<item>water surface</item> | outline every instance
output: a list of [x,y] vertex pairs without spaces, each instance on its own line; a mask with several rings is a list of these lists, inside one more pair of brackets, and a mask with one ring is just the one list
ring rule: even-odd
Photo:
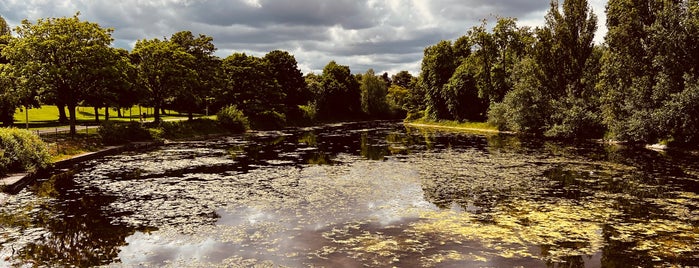
[[699,157],[685,153],[665,153],[596,144],[570,145],[506,136],[443,132],[405,127],[401,124],[380,122],[272,132],[264,132],[200,141],[170,143],[151,151],[132,152],[91,161],[73,170],[43,180],[7,200],[0,210],[0,266],[126,266],[216,267],[256,266],[269,267],[605,267],[696,265],[699,260]]

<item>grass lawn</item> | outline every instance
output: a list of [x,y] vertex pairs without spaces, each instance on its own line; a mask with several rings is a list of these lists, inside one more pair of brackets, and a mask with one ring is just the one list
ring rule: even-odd
[[[58,123],[58,110],[56,106],[48,105],[44,105],[40,108],[29,109],[29,125],[30,129],[35,129],[48,128],[66,125]],[[124,122],[140,120],[139,111],[139,106],[135,106],[130,109],[122,109],[122,117],[117,117],[117,111],[110,109],[110,121]],[[78,107],[76,110],[76,117],[78,124],[91,124],[95,123],[95,115],[94,108],[90,107]],[[18,109],[14,116],[16,127],[23,128],[26,124],[24,111]],[[183,119],[187,118],[187,114],[180,114],[175,111],[167,110],[167,115],[160,114],[163,120],[174,119]],[[140,107],[141,113],[147,113],[146,120],[153,120],[153,108]],[[99,120],[104,120],[105,109],[103,108],[98,110]]]

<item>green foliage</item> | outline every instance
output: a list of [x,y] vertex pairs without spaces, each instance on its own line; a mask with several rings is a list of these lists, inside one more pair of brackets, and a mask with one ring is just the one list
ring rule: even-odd
[[628,0],[614,0],[609,2],[607,9],[608,24],[607,45],[602,61],[602,73],[599,88],[604,92],[603,105],[603,114],[604,122],[610,129],[610,138],[635,142],[654,143],[662,139],[687,142],[695,139],[677,127],[686,123],[690,132],[692,123],[685,118],[670,115],[669,111],[681,111],[692,105],[687,102],[692,100],[693,90],[692,77],[696,77],[699,70],[699,33],[699,9],[697,0],[683,1],[651,1],[647,3]]
[[146,91],[145,101],[154,107],[154,119],[156,124],[161,122],[160,111],[164,106],[167,98],[180,94],[184,87],[189,87],[193,82],[197,74],[191,67],[196,59],[181,46],[173,42],[166,40],[160,40],[156,38],[151,40],[138,40],[132,53],[132,57],[136,63],[137,73],[137,84]]
[[237,107],[233,106],[227,106],[219,111],[217,114],[217,119],[220,125],[225,129],[231,132],[236,133],[241,133],[249,129],[250,124],[249,123],[248,118],[244,115],[242,111],[237,109]]
[[46,167],[50,164],[50,156],[48,152],[47,145],[35,134],[31,132],[14,128],[0,128],[0,175],[10,172],[32,171],[38,169]]
[[255,116],[251,123],[252,128],[262,130],[270,130],[279,129],[283,128],[286,124],[286,117],[284,114],[274,111],[264,111],[259,114]]
[[[489,121],[500,128],[537,135],[545,135],[549,137],[569,139],[601,137],[603,130],[599,113],[599,96],[595,88],[597,79],[600,54],[592,42],[596,28],[596,16],[592,13],[586,0],[565,0],[562,5],[562,12],[557,1],[552,1],[550,10],[546,16],[546,26],[535,31],[537,39],[530,56],[521,60],[515,64],[510,75],[513,82],[511,91],[506,94],[502,102],[492,105],[489,114]],[[512,28],[505,22],[497,27]]]
[[380,118],[388,114],[388,107],[386,99],[387,91],[387,84],[374,74],[373,69],[370,69],[362,76],[360,86],[362,111],[368,115],[375,118]]
[[294,56],[285,51],[277,50],[268,53],[264,57],[268,64],[271,74],[276,80],[283,92],[284,98],[283,102],[285,106],[284,109],[285,115],[291,120],[299,120],[303,115],[297,106],[306,104],[310,99],[311,95],[307,88],[302,72],[298,69],[297,62]]
[[264,59],[240,53],[236,53],[223,60],[222,66],[225,84],[221,91],[217,95],[217,100],[222,106],[230,105],[234,105],[250,118],[252,122],[262,121],[266,119],[263,113],[267,111],[271,111],[283,114],[285,109],[284,100],[286,96],[272,73],[268,62]]
[[217,50],[213,43],[213,38],[202,34],[196,37],[189,31],[181,31],[172,35],[170,42],[178,45],[187,53],[192,56],[192,60],[184,62],[188,69],[192,70],[190,79],[187,79],[180,89],[176,91],[175,97],[170,104],[172,108],[174,108],[179,111],[187,112],[191,121],[194,112],[203,112],[206,105],[206,98],[212,94],[211,89],[221,86],[217,75],[219,74],[220,60],[212,54]]
[[324,68],[322,76],[320,77],[319,86],[315,88],[315,104],[317,117],[321,120],[347,119],[355,117],[361,114],[361,96],[359,83],[351,73],[349,66],[338,65],[335,61],[331,61]]
[[456,64],[453,49],[450,41],[441,41],[437,44],[429,47],[425,49],[421,70],[422,70],[421,77],[426,90],[425,99],[426,107],[426,111],[429,118],[434,120],[443,119],[450,119],[448,108],[442,91],[443,87],[449,80],[458,65]]
[[664,102],[663,106],[656,111],[653,115],[653,119],[657,123],[656,127],[658,132],[663,134],[665,139],[672,140],[676,143],[681,144],[699,144],[699,116],[699,81],[694,77],[687,77],[687,88],[681,92],[673,94]]
[[103,143],[109,145],[114,145],[137,141],[151,140],[152,137],[148,130],[144,128],[139,122],[117,123],[107,121],[102,123],[97,132]]
[[220,123],[211,119],[193,119],[195,120],[179,121],[167,121],[160,124],[155,130],[158,139],[182,139],[205,135],[217,134],[225,132]]
[[487,108],[487,101],[480,98],[476,84],[476,80],[473,74],[472,67],[466,62],[460,65],[444,87],[442,91],[443,96],[446,101],[447,108],[449,113],[449,118],[458,121],[481,121],[485,119],[485,115]]
[[537,135],[541,135],[545,130],[550,112],[549,101],[541,91],[542,86],[541,82],[537,77],[541,75],[540,70],[534,61],[528,58],[520,62],[515,68],[513,76],[515,80],[514,89],[507,94],[503,100],[503,102],[492,105],[489,112],[489,123],[496,126],[501,130],[511,130],[516,132],[529,133]]
[[515,64],[530,53],[531,48],[535,42],[532,31],[527,27],[517,27],[515,18],[499,18],[496,23],[491,32],[487,32],[487,22],[483,21],[482,25],[471,28],[465,37],[476,47],[470,56],[463,60],[468,60],[474,70],[473,74],[480,97],[488,100],[491,102],[501,102],[506,93],[512,90],[513,82],[511,75]]
[[386,96],[386,100],[390,114],[395,118],[403,118],[406,116],[409,99],[410,95],[410,91],[406,88],[397,84],[393,84],[388,88],[388,92]]
[[34,24],[25,19],[20,26],[16,28],[17,38],[12,38],[8,45],[2,50],[2,55],[9,60],[16,72],[15,77],[22,77],[19,87],[35,91],[46,98],[57,104],[68,107],[70,118],[71,133],[74,134],[76,121],[75,108],[90,92],[99,89],[105,74],[111,67],[112,62],[105,60],[112,54],[112,48],[108,46],[112,43],[111,29],[105,29],[94,23],[82,21],[76,15],[70,18],[64,17],[60,18],[40,19]]

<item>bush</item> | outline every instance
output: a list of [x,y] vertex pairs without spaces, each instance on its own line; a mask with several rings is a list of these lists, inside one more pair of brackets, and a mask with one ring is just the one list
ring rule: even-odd
[[143,128],[141,124],[137,122],[133,122],[122,124],[110,122],[104,122],[98,130],[98,134],[102,140],[103,144],[112,145],[119,144],[136,141],[150,140],[152,137],[150,133],[147,129]]
[[196,120],[184,121],[174,121],[161,123],[159,128],[153,129],[158,136],[153,136],[159,138],[176,139],[192,137],[200,135],[214,134],[223,132],[222,128],[213,120],[209,119],[194,119]]
[[31,171],[48,166],[50,162],[50,156],[46,144],[35,134],[29,131],[13,128],[8,129],[0,129],[0,162],[0,174],[11,172]]
[[249,127],[249,123],[248,118],[244,115],[242,111],[237,109],[235,106],[228,106],[221,109],[217,114],[217,119],[220,125],[227,130],[236,133],[241,133],[246,131]]
[[267,130],[282,129],[286,124],[286,118],[283,114],[273,111],[264,111],[254,117],[252,121],[252,125],[254,129]]

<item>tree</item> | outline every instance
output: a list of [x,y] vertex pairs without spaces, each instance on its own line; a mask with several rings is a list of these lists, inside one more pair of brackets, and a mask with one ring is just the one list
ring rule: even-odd
[[180,111],[187,111],[189,120],[193,120],[193,113],[204,109],[207,96],[211,95],[212,88],[218,87],[219,83],[217,80],[217,70],[220,65],[220,60],[212,54],[217,50],[213,43],[213,38],[202,34],[196,37],[189,31],[181,31],[172,35],[170,41],[180,46],[189,54],[194,58],[188,63],[192,64],[188,68],[193,71],[191,79],[178,91],[172,104]]
[[[505,95],[503,102],[493,106],[489,114],[489,121],[501,128],[558,138],[584,138],[599,137],[603,131],[599,115],[599,96],[595,88],[599,70],[598,63],[601,53],[595,51],[593,40],[596,29],[596,18],[586,0],[565,0],[562,5],[562,14],[558,1],[552,1],[550,9],[546,16],[546,26],[536,29],[536,41],[530,55],[515,66],[511,76],[513,83],[513,90]],[[511,29],[511,25],[505,21],[496,28]],[[505,34],[512,31],[499,29],[497,32]]]
[[534,57],[539,65],[544,71],[542,78],[542,85],[547,99],[551,100],[553,111],[549,119],[546,135],[551,137],[566,138],[596,138],[604,132],[599,116],[598,94],[594,87],[597,80],[598,65],[599,57],[593,57],[594,47],[593,39],[597,28],[597,19],[586,0],[565,0],[560,8],[558,1],[552,1],[550,9],[546,17],[546,26],[537,31],[538,41],[534,49]]
[[222,66],[222,70],[225,83],[223,91],[219,93],[219,101],[223,101],[227,104],[235,104],[245,115],[249,117],[254,128],[277,128],[285,125],[284,107],[285,95],[277,81],[272,74],[268,62],[261,58],[247,55],[243,53],[235,53],[223,60]]
[[393,85],[397,85],[407,89],[408,88],[409,88],[412,81],[414,77],[413,76],[410,72],[404,70],[399,72],[392,76],[391,80]]
[[450,117],[446,102],[442,93],[443,86],[447,83],[457,66],[454,57],[453,49],[450,41],[441,41],[437,44],[429,47],[425,49],[421,70],[422,70],[421,77],[426,90],[425,98],[426,106],[426,115],[433,120],[442,119],[447,119]]
[[161,123],[160,110],[164,105],[167,98],[178,95],[180,90],[183,90],[183,85],[188,85],[196,75],[195,71],[190,68],[195,58],[179,45],[167,40],[159,40],[158,38],[149,40],[138,40],[132,52],[132,57],[136,64],[137,74],[137,84],[146,91],[146,101],[154,107],[154,120],[156,124]]
[[692,111],[692,103],[699,62],[697,42],[699,38],[697,33],[698,27],[699,4],[696,0],[678,1],[655,1],[611,0],[607,7],[607,26],[609,30],[606,37],[608,47],[602,59],[602,72],[599,87],[604,93],[603,104],[604,122],[609,128],[611,138],[634,142],[650,143],[662,140],[674,140],[680,142],[694,143],[698,141],[682,129],[693,129],[694,121],[682,115],[671,112]]
[[271,75],[277,80],[283,95],[285,95],[284,102],[285,107],[284,112],[288,118],[297,120],[301,118],[303,114],[299,108],[299,105],[304,105],[310,100],[310,94],[307,90],[306,83],[302,73],[298,67],[295,57],[286,51],[276,50],[270,52],[263,57],[268,63]]
[[361,113],[361,95],[358,81],[352,76],[349,66],[339,65],[334,61],[331,61],[324,67],[321,82],[321,91],[316,94],[316,114],[321,119],[346,119],[354,117]]
[[368,115],[375,117],[381,117],[387,114],[388,109],[386,101],[387,89],[386,84],[381,77],[376,76],[373,69],[369,69],[362,77],[360,85],[362,111]]
[[550,110],[550,103],[542,91],[544,88],[540,77],[544,75],[534,59],[526,58],[517,63],[514,68],[512,78],[514,81],[513,90],[507,93],[502,102],[493,104],[488,113],[489,122],[502,130],[510,130],[523,133],[542,134],[545,130]]
[[531,30],[527,27],[517,27],[515,18],[499,18],[491,33],[487,29],[487,22],[483,21],[482,25],[471,28],[466,36],[462,37],[474,45],[474,51],[464,60],[469,62],[473,69],[479,94],[482,98],[487,99],[491,102],[501,102],[506,93],[512,90],[513,84],[511,77],[514,65],[524,57],[528,55],[535,41]]
[[[4,126],[9,126],[13,124],[14,118],[14,113],[18,105],[16,97],[18,95],[12,90],[15,86],[12,82],[11,66],[8,65],[9,61],[4,56],[0,55],[0,122],[2,122]],[[11,36],[11,32],[4,18],[0,16],[0,51],[2,51],[12,37]]]
[[12,39],[2,53],[14,66],[17,75],[25,78],[29,83],[23,85],[37,90],[40,95],[51,95],[55,102],[67,106],[70,116],[70,133],[75,135],[76,115],[75,108],[98,83],[102,70],[107,67],[101,59],[111,51],[109,46],[112,41],[111,29],[104,29],[97,24],[80,20],[77,14],[72,17],[41,19],[34,25],[25,19],[20,26],[16,28],[17,38]]
[[443,92],[450,118],[459,121],[467,120],[472,121],[481,121],[486,118],[486,114],[488,101],[479,97],[478,90],[473,72],[473,67],[466,62],[458,67],[455,72],[444,87]]

